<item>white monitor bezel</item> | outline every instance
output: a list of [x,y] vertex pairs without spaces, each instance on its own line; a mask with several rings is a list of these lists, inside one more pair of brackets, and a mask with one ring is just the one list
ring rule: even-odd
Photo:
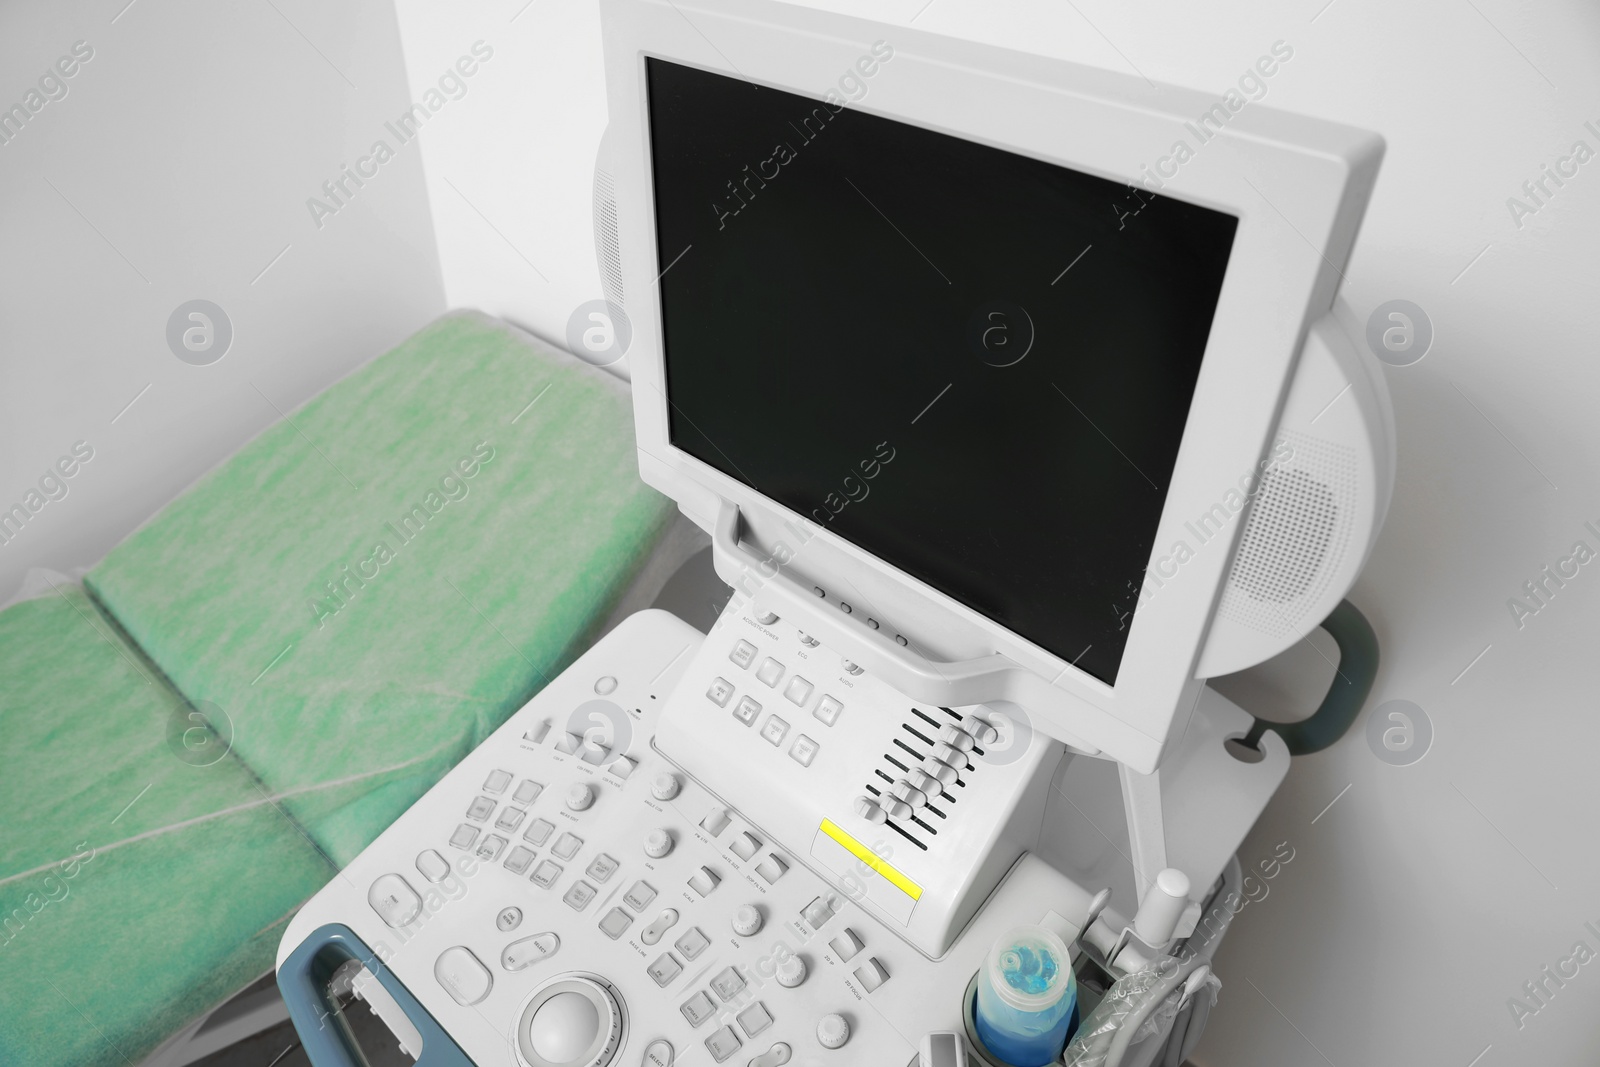
[[[658,279],[672,263],[657,263],[643,59],[651,55],[821,100],[878,40],[894,49],[855,108],[1126,183],[1142,182],[1178,140],[1195,143],[1195,119],[1223,99],[1071,63],[765,0],[603,0],[602,7],[621,252],[632,338],[628,353],[642,475],[710,530],[735,507],[734,539],[743,536],[766,555],[812,522],[669,444]],[[1266,456],[1306,330],[1331,304],[1375,177],[1383,141],[1373,134],[1248,103],[1163,183],[1162,193],[1236,215],[1240,222],[1151,557],[1152,563],[1180,538],[1186,518],[1202,514]],[[1023,704],[1036,728],[1149,773],[1181,732],[1201,685],[1193,674],[1242,524],[1234,524],[1225,544],[1196,554],[1135,615],[1113,687],[829,532],[815,532],[785,574],[830,592],[807,605],[786,582],[785,610],[806,611],[840,654],[905,681],[917,698],[967,704],[1003,698]],[[1013,666],[941,691],[935,683],[955,660]],[[726,579],[735,554],[724,536],[718,567]],[[882,636],[891,631],[905,636],[915,659]],[[864,602],[881,629],[863,626]],[[839,602],[853,602],[855,619],[845,619]],[[756,600],[773,600],[781,590],[768,588]]]

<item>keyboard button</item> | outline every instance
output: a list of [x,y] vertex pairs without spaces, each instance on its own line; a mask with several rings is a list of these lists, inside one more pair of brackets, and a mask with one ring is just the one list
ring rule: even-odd
[[489,994],[493,983],[492,975],[470,950],[461,945],[446,949],[436,960],[434,973],[441,986],[461,1005],[469,1006],[479,1003]]
[[646,971],[659,987],[664,988],[677,978],[682,971],[682,967],[670,953],[664,953],[649,965]]
[[525,806],[533,803],[543,791],[544,787],[542,783],[524,779],[519,784],[513,796],[514,801]]
[[500,813],[495,822],[496,827],[509,833],[513,833],[517,830],[526,814],[525,810],[509,806]]
[[762,842],[751,833],[744,831],[735,836],[729,846],[731,851],[742,860],[749,861],[761,847]]
[[720,882],[720,876],[714,871],[708,867],[702,866],[689,880],[688,884],[700,898],[709,895],[717,886]]
[[814,690],[812,683],[800,676],[796,675],[792,677],[785,689],[784,694],[785,698],[797,706],[804,707]]
[[563,871],[561,866],[547,860],[540,863],[535,869],[531,877],[532,881],[543,888],[550,888],[559,878]]
[[789,728],[788,722],[777,715],[770,715],[761,729],[761,736],[770,743],[775,746],[781,745]]
[[594,859],[585,871],[587,876],[602,884],[606,882],[614,875],[618,868],[618,861],[606,854],[601,854]]
[[480,832],[479,828],[464,823],[459,825],[449,840],[450,845],[456,848],[465,850],[471,847]]
[[789,866],[784,860],[775,855],[768,855],[756,868],[758,874],[769,884],[773,884],[785,874]]
[[770,688],[775,688],[785,672],[785,667],[781,662],[769,657],[763,663],[757,672],[758,679]]
[[616,778],[623,780],[627,780],[636,768],[637,764],[632,758],[625,756],[620,756],[607,767],[606,772]]
[[704,952],[710,943],[708,938],[697,927],[693,927],[677,940],[675,946],[684,957],[691,962]]
[[552,955],[558,950],[560,943],[559,938],[554,932],[546,932],[512,942],[502,951],[501,960],[502,966],[509,971],[519,971]]
[[818,742],[803,734],[798,736],[788,752],[791,758],[804,767],[809,767],[820,749]]
[[828,695],[824,695],[818,706],[813,713],[814,717],[831,727],[835,725],[843,709],[842,703],[837,699]]
[[712,978],[710,983],[712,988],[724,1003],[732,1001],[745,987],[746,983],[735,967],[729,966]]
[[575,910],[582,911],[591,902],[598,892],[594,887],[583,881],[578,881],[571,886],[563,898],[564,903]]
[[467,818],[479,822],[485,821],[494,810],[497,802],[488,797],[480,796],[474,799],[467,811]]
[[497,859],[507,842],[506,838],[499,835],[490,834],[485,836],[480,842],[474,852],[477,857],[491,863]]
[[839,935],[829,941],[829,947],[841,962],[849,961],[861,951],[864,945],[858,934],[850,928],[845,928]]
[[613,907],[599,923],[600,930],[613,940],[618,939],[633,922],[633,917],[618,907]]
[[679,914],[675,909],[666,908],[641,933],[640,937],[642,942],[647,945],[653,945],[657,943],[665,932],[678,922]]
[[881,986],[890,977],[888,971],[875,956],[854,971],[854,977],[866,992],[871,993]]
[[375,880],[369,890],[368,897],[369,904],[389,926],[396,928],[402,927],[414,920],[422,910],[422,900],[401,875],[390,873],[381,876]]
[[635,882],[624,895],[623,902],[636,911],[641,912],[654,900],[657,894],[656,890],[645,882],[641,880]]
[[[716,1010],[715,1005],[707,994],[702,989],[680,1006],[680,1011],[692,1027],[696,1028],[712,1017]],[[663,958],[671,959],[670,954]]]
[[741,698],[735,707],[733,714],[740,722],[747,726],[751,725],[758,716],[762,709],[762,705],[752,697],[746,696]]
[[802,910],[802,917],[813,930],[819,929],[833,917],[834,910],[825,899],[817,897]]
[[513,777],[510,771],[494,770],[488,776],[483,785],[483,791],[497,795],[502,794],[509,785]]
[[520,908],[512,906],[503,908],[496,916],[496,927],[502,932],[510,932],[520,925],[523,916]]
[[448,861],[435,850],[429,849],[419,854],[416,860],[416,867],[429,882],[438,883],[448,876],[451,869]]
[[529,842],[536,847],[542,847],[548,840],[555,828],[553,823],[541,818],[536,818],[529,825],[523,836]]
[[730,660],[742,669],[748,669],[757,654],[757,647],[747,640],[739,640],[731,651],[729,656]]
[[700,821],[700,825],[711,837],[717,837],[728,825],[730,820],[727,811],[721,808],[714,808]]
[[762,1002],[757,1002],[740,1012],[736,1017],[739,1024],[748,1038],[753,1038],[767,1029],[772,1025],[773,1019]]
[[735,690],[733,685],[725,679],[718,677],[712,681],[706,695],[711,701],[719,707],[726,707]]
[[511,849],[504,863],[506,869],[519,876],[527,872],[535,857],[535,852],[523,845],[517,845]]
[[714,1032],[705,1040],[705,1045],[716,1063],[722,1063],[738,1052],[741,1045],[741,1041],[731,1027],[725,1025]]
[[563,832],[552,847],[552,852],[558,859],[569,860],[582,848],[583,840],[570,832]]

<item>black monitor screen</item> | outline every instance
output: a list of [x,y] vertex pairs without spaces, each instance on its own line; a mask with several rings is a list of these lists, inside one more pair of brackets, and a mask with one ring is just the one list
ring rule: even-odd
[[[1237,229],[1234,216],[856,109],[650,58],[647,86],[671,443],[1107,683],[1115,683]],[[870,102],[872,78],[848,79],[860,102]]]

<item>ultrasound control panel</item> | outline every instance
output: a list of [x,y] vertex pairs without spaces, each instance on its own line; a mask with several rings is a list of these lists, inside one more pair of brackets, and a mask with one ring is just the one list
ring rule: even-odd
[[663,1067],[734,1063],[759,1067],[911,1063],[923,1032],[961,1028],[962,994],[993,938],[1007,926],[1054,912],[1081,915],[1089,897],[1031,855],[1017,863],[950,951],[935,963],[812,867],[811,841],[785,841],[660,753],[653,741],[661,709],[702,646],[703,635],[666,612],[648,611],[631,617],[541,692],[445,777],[303,908],[284,935],[279,963],[320,926],[339,922],[356,934],[473,1062],[521,1067]]

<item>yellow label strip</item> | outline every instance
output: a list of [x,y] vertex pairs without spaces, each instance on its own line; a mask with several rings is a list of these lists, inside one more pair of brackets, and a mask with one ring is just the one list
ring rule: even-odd
[[820,825],[821,832],[842,846],[859,860],[914,900],[919,900],[922,893],[922,887],[895,868],[847,832],[828,819],[824,819]]

